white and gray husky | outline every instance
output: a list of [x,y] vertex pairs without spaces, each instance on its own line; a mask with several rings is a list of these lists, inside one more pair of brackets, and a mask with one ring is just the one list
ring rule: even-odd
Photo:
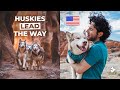
[[[42,65],[44,61],[44,51],[43,47],[42,47],[38,44],[37,43],[33,43],[32,48],[32,54],[33,62],[35,62],[37,66],[37,70],[42,70]],[[33,68],[35,69],[34,66]]]
[[[78,33],[74,33],[66,32],[66,36],[68,43],[68,50],[71,50],[73,54],[78,55],[79,55],[87,51],[89,47],[88,41],[85,37],[81,36],[82,35]],[[76,73],[74,69],[71,67],[72,79],[81,79],[82,75],[83,74],[80,74]],[[67,59],[69,63],[75,63],[73,59],[72,61],[72,59],[67,53]]]

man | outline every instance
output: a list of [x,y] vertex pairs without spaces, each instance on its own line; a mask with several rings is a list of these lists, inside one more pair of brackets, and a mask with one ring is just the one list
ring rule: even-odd
[[77,60],[78,61],[79,59],[80,63],[70,64],[75,70],[77,73],[82,74],[82,79],[101,79],[101,75],[106,64],[107,59],[108,55],[107,48],[105,44],[106,39],[110,36],[111,32],[111,28],[108,22],[102,14],[101,14],[97,16],[92,15],[94,16],[89,17],[90,19],[90,25],[88,29],[86,30],[87,34],[87,38],[88,40],[93,42],[93,44],[89,50],[85,58],[84,57],[83,59],[84,55],[80,56],[82,55],[74,55],[69,49],[68,53],[73,60]]

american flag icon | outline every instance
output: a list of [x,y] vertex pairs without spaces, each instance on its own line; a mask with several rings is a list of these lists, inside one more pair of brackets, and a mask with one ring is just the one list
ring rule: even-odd
[[79,16],[66,16],[66,25],[75,26],[81,25],[80,24],[80,20]]

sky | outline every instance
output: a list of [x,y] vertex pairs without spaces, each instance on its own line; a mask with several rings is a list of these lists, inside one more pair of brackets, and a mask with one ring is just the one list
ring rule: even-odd
[[[60,31],[62,31],[67,32],[65,31],[73,32],[77,32],[82,33],[83,31],[84,30],[88,27],[89,23],[89,18],[88,18],[91,12],[93,12],[93,11],[60,11]],[[120,41],[120,11],[95,11],[94,12],[98,12],[103,14],[106,19],[107,19],[110,24],[112,29],[111,28],[112,32],[109,38],[107,39],[118,41]],[[79,16],[80,18],[80,25],[78,26],[67,26],[66,23],[66,16],[70,16],[68,15],[73,16]]]

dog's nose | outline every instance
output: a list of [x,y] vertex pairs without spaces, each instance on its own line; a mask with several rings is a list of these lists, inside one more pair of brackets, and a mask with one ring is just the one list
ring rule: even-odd
[[37,50],[38,49],[34,49],[35,53]]
[[86,46],[87,45],[87,41],[84,41],[83,44],[84,45]]
[[21,47],[24,48],[24,46]]

